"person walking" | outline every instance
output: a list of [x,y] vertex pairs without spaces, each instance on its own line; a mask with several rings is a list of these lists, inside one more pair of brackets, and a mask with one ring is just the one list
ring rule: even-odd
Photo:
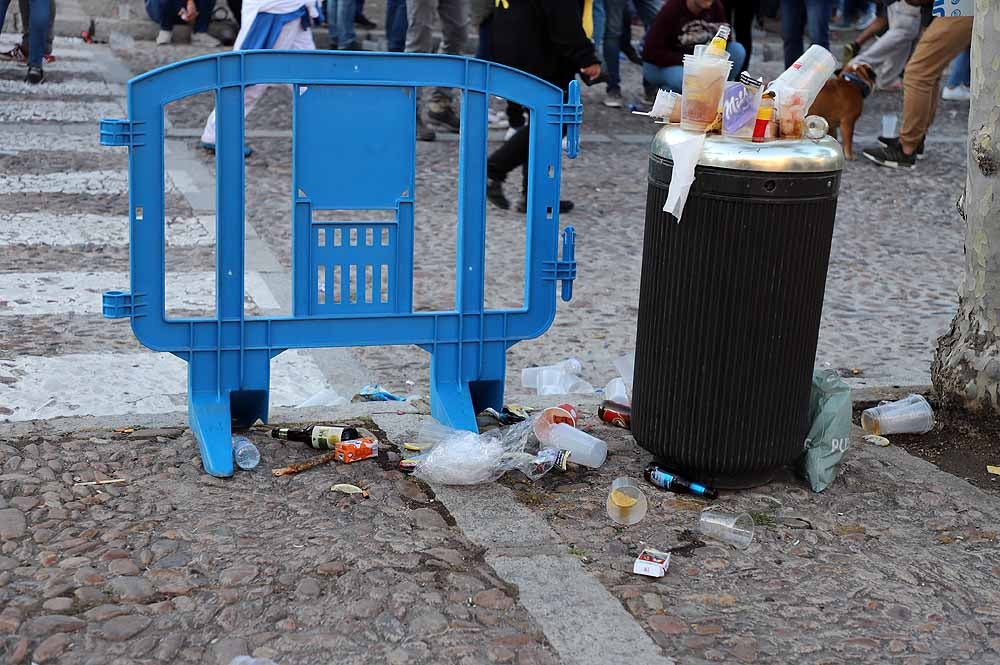
[[940,83],[944,72],[953,59],[971,46],[973,23],[973,17],[958,17],[935,18],[923,33],[906,67],[903,80],[903,118],[899,139],[880,137],[881,146],[865,149],[864,156],[879,165],[895,168],[915,168],[918,155],[922,154],[926,135],[935,115],[940,95]]
[[[468,24],[468,0],[407,0],[408,26],[406,52],[415,53],[433,53],[433,30],[435,13],[439,17],[443,35],[442,49],[446,54],[462,55],[466,44]],[[456,133],[460,131],[460,117],[455,108],[450,88],[438,87],[432,91],[427,110],[427,118],[448,130]],[[437,137],[435,131],[426,125],[422,113],[422,105],[418,99],[417,110],[417,140],[432,141]]]
[[387,44],[387,50],[390,52],[404,52],[408,27],[407,12],[407,4],[406,0],[387,0],[386,7],[385,29]]
[[[27,57],[27,72],[24,80],[30,84],[41,84],[44,80],[44,72],[43,65],[46,41],[49,30],[49,0],[29,0],[29,47]],[[0,29],[5,19],[11,0],[0,0]]]
[[[0,56],[26,64],[30,50],[30,0],[18,0],[19,11],[22,18],[22,40],[8,51],[4,52]],[[56,15],[56,0],[48,0],[49,10],[48,28],[45,43],[45,51],[43,57],[44,64],[49,64],[55,61],[55,57],[52,53],[54,34],[54,23]]]
[[[584,30],[582,22],[582,2],[578,0],[507,0],[496,7],[493,18],[493,55],[495,61],[533,74],[568,93],[569,84],[578,73],[590,80],[599,76],[601,67],[592,43]],[[510,203],[503,191],[503,184],[508,174],[518,167],[526,167],[529,158],[530,126],[523,126],[508,140],[489,156],[487,162],[487,200],[503,209],[510,209]],[[522,191],[518,206],[519,212],[527,209],[527,169],[523,168]],[[574,207],[571,201],[560,201],[560,212],[567,212]]]
[[785,68],[789,67],[804,53],[803,30],[807,33],[811,42],[829,50],[829,30],[832,8],[832,0],[780,0],[781,26]]

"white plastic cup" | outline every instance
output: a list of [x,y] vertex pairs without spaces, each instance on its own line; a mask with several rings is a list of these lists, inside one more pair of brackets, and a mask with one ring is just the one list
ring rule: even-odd
[[547,445],[551,444],[550,433],[552,428],[555,424],[564,423],[569,425],[575,428],[578,416],[576,410],[572,405],[566,404],[562,404],[558,406],[546,408],[538,417],[533,424],[533,431],[540,442]]
[[522,387],[538,389],[540,381],[544,372],[549,371],[550,382],[555,377],[562,374],[579,374],[582,370],[582,364],[575,358],[569,358],[554,365],[534,367],[526,368],[522,369]]
[[613,481],[606,502],[606,508],[609,518],[617,524],[628,526],[636,523],[642,520],[648,509],[648,504],[639,482],[632,478],[626,477],[619,477]]
[[611,380],[606,386],[604,392],[604,399],[615,403],[627,406],[630,405],[629,393],[624,379],[618,377]]
[[748,513],[734,514],[724,512],[710,508],[702,511],[699,521],[699,530],[703,535],[728,544],[740,550],[746,549],[752,543],[754,532],[754,525],[752,517]]
[[934,424],[933,410],[929,403],[920,395],[912,394],[905,398],[865,410],[862,414],[861,419],[862,428],[868,433],[878,435],[911,433],[920,434],[930,431]]
[[607,444],[601,440],[577,429],[565,423],[557,423],[550,428],[547,443],[552,447],[569,451],[570,453],[569,461],[574,463],[593,468],[598,468],[606,461],[607,451]]
[[683,92],[681,100],[681,129],[689,131],[703,132],[714,123],[717,117],[727,78],[732,68],[732,61],[724,58],[685,56],[683,68]]
[[898,138],[898,116],[895,114],[887,114],[882,115],[881,123],[882,127],[881,136],[887,138]]

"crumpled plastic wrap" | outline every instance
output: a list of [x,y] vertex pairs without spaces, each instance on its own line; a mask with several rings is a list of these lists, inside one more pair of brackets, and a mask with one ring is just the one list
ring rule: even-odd
[[420,442],[433,443],[433,447],[418,458],[419,462],[413,475],[428,482],[450,485],[472,485],[495,481],[508,471],[524,464],[524,449],[533,431],[533,418],[520,423],[480,434],[472,432],[452,429],[434,421],[427,421],[418,434]]

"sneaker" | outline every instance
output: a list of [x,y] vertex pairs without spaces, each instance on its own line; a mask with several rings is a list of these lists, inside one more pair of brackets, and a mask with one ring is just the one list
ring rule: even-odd
[[418,114],[416,124],[416,140],[427,142],[435,141],[436,137],[435,131],[426,125],[418,110]]
[[911,169],[915,167],[916,163],[915,155],[911,155],[907,156],[903,151],[898,142],[887,146],[863,149],[863,155],[867,158],[879,165],[894,168],[906,168]]
[[631,42],[621,45],[621,51],[631,63],[638,65],[642,65],[642,60]]
[[942,91],[941,97],[943,100],[954,101],[969,101],[971,98],[971,91],[969,87],[962,85],[957,86],[945,86]]
[[27,52],[18,44],[8,51],[0,53],[2,57],[22,63],[27,63]]
[[46,64],[51,64],[55,62],[57,57],[52,54],[47,54],[43,56],[43,62]]
[[503,210],[508,210],[510,207],[510,202],[505,195],[503,191],[503,182],[499,180],[488,178],[486,190],[486,196],[487,200]]
[[221,42],[210,35],[206,32],[193,33],[191,40],[192,45],[201,47],[214,48],[221,46]]
[[[877,138],[878,142],[887,147],[899,145],[900,141],[899,137],[885,137],[879,136]],[[920,160],[924,159],[925,140],[922,138],[916,150],[915,155],[916,159]]]
[[364,15],[360,14],[355,17],[354,21],[355,25],[361,26],[363,28],[371,30],[376,28],[377,24]]
[[[559,205],[559,210],[560,214],[565,214],[570,212],[575,208],[575,204],[569,200],[560,200]],[[523,213],[527,211],[527,206],[526,197],[522,197],[518,202],[516,209],[517,212]]]
[[172,32],[167,30],[159,30],[155,42],[158,45],[167,45],[171,44],[172,40]]
[[848,64],[853,58],[857,56],[860,51],[859,45],[855,42],[851,42],[844,45],[842,52],[842,57],[843,65]]
[[363,51],[365,50],[362,43],[359,41],[355,40],[339,50],[346,51]]
[[[216,150],[216,145],[213,143],[209,143],[202,140],[199,145],[203,149],[212,154],[215,154]],[[247,157],[251,156],[253,154],[253,150],[251,147],[244,145],[244,156]]]
[[31,84],[41,84],[44,80],[44,73],[42,67],[32,66],[28,66],[25,81]]
[[613,91],[608,91],[603,102],[606,107],[615,108],[620,108],[623,106],[621,93],[618,89]]
[[450,105],[438,105],[431,103],[428,108],[427,115],[428,119],[438,124],[442,125],[453,132],[459,132],[461,127],[460,117]]

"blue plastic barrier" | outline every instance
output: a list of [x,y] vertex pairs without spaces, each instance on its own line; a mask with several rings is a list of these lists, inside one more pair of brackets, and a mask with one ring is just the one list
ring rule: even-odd
[[[415,344],[431,353],[431,414],[452,427],[475,430],[477,411],[502,407],[507,349],[517,342],[544,334],[555,316],[556,281],[561,281],[563,300],[572,298],[574,230],[566,228],[561,260],[557,257],[561,143],[566,129],[568,156],[577,156],[582,109],[576,82],[571,83],[568,104],[559,88],[518,70],[474,59],[439,55],[267,50],[235,52],[196,58],[163,67],[132,79],[128,85],[128,120],[108,119],[101,121],[101,144],[129,147],[131,253],[131,292],[105,292],[102,302],[105,317],[129,318],[137,339],[151,349],[172,353],[189,362],[189,419],[207,472],[220,477],[233,474],[231,430],[267,420],[270,360],[287,348]],[[196,319],[167,319],[164,302],[164,108],[170,101],[213,90],[217,101],[216,317]],[[293,316],[270,318],[244,316],[244,88],[261,83],[293,85],[293,167],[291,199],[293,234]],[[416,96],[423,86],[447,86],[462,91],[455,309],[441,312],[412,312],[412,290]],[[531,111],[524,309],[488,311],[484,305],[487,115],[489,94],[516,101]],[[325,210],[384,210],[392,213],[392,221],[317,221],[312,214]]]

